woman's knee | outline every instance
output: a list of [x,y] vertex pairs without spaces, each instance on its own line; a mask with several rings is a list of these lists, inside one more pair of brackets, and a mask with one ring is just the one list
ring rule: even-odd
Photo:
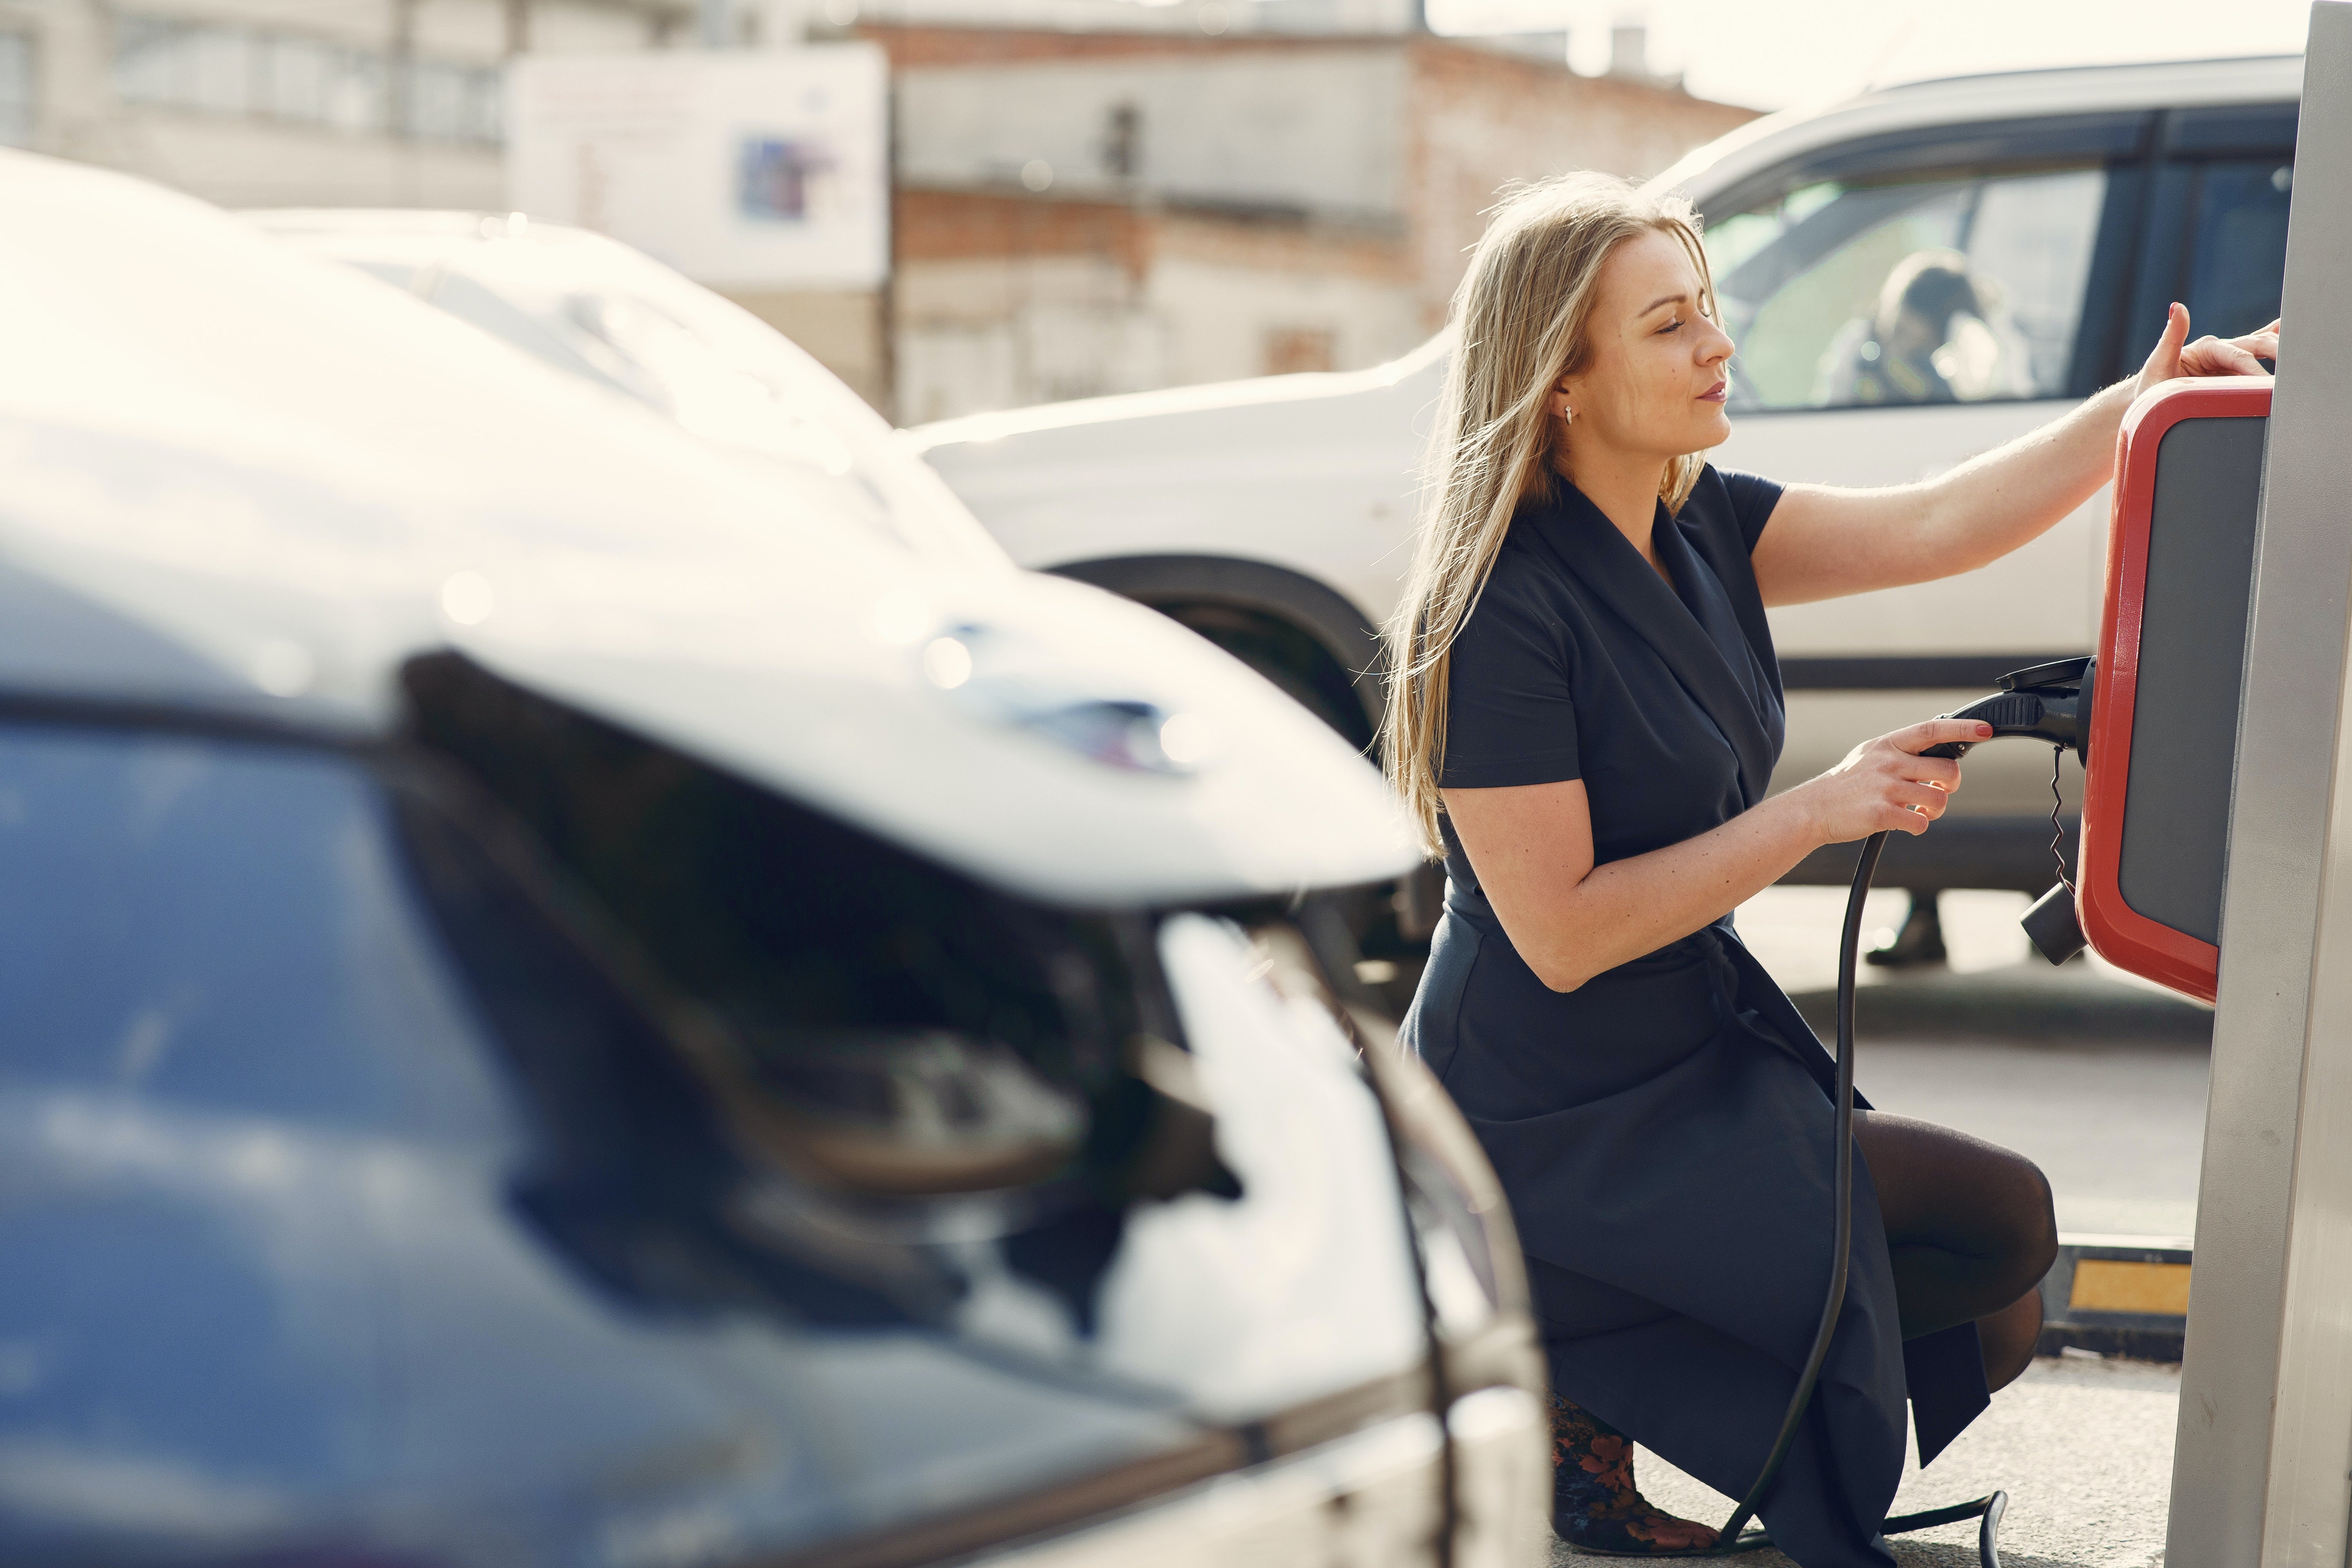
[[2036,1288],[2057,1258],[2058,1241],[2053,1193],[2046,1176],[2033,1162],[2021,1155],[2010,1154],[2014,1168],[2007,1173],[2000,1208],[2007,1245],[2002,1248],[2003,1288],[2011,1288],[2012,1300]]
[[1977,1321],[1989,1388],[1997,1390],[2014,1381],[2030,1364],[2037,1350],[2043,1319],[2041,1303],[2036,1293],[2029,1291],[2011,1301],[2009,1305]]
[[1955,1268],[1976,1280],[1969,1292],[2005,1305],[2036,1286],[2056,1258],[2057,1238],[2051,1187],[2040,1167],[2021,1154],[1950,1128],[1874,1111],[1860,1135],[1882,1195],[1890,1244],[1937,1248]]

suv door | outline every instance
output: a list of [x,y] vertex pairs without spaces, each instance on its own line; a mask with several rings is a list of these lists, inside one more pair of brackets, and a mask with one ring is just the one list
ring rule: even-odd
[[[1727,326],[1736,341],[1733,435],[1717,460],[1782,479],[1853,486],[1898,485],[1930,479],[2050,420],[2116,374],[2157,116],[2137,112],[1982,125],[1942,126],[1825,150],[1706,199],[1707,245]],[[2105,499],[2087,503],[2042,538],[1992,566],[1951,579],[1772,613],[1791,706],[1783,784],[1832,766],[1857,741],[1955,706],[2005,669],[2088,649],[2095,627]],[[2025,844],[2033,822],[2046,845],[2050,769],[2030,748],[1991,748],[1975,757],[1953,813]],[[1954,864],[1888,867],[1904,885],[2009,886],[2050,879],[2047,851],[2009,870],[1971,863],[2006,851],[1954,823],[1900,858],[1933,856]]]

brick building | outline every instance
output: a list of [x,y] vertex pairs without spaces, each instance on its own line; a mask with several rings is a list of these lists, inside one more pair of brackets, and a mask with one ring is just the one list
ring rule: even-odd
[[1631,68],[1606,78],[1581,78],[1552,57],[1408,31],[1360,37],[1233,33],[1219,37],[866,24],[856,30],[890,52],[896,100],[895,270],[890,312],[897,416],[907,423],[1037,401],[1276,373],[1367,366],[1410,349],[1437,326],[1496,192],[1509,183],[1579,167],[1643,176],[1750,118],[1754,111],[1696,99]]
[[1606,79],[1569,72],[1563,34],[1470,41],[1430,36],[1412,0],[0,0],[0,142],[124,169],[230,206],[505,207],[504,63],[517,55],[788,45],[808,35],[869,37],[891,57],[895,106],[894,282],[881,294],[782,290],[738,296],[904,422],[1054,398],[1381,362],[1418,342],[1437,322],[1493,194],[1505,183],[1580,166],[1645,174],[1750,116],[1644,75],[1631,50]]
[[696,0],[0,0],[0,142],[124,169],[226,205],[380,205],[497,208],[503,205],[503,62],[524,50],[612,53],[693,41]]

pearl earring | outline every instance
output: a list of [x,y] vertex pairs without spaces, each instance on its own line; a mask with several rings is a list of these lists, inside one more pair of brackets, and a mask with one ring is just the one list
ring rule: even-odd
[[1561,416],[1564,424],[1572,422],[1573,416],[1572,407],[1563,405]]

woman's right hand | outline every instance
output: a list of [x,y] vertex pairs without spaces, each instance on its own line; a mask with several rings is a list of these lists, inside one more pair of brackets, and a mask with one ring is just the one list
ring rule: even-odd
[[1950,793],[1958,788],[1962,773],[1957,760],[1919,755],[1927,748],[1948,742],[1974,742],[1992,737],[1992,726],[1979,720],[1933,719],[1861,743],[1837,766],[1790,793],[1804,797],[1820,843],[1853,841],[1885,829],[1918,835],[1944,813]]

